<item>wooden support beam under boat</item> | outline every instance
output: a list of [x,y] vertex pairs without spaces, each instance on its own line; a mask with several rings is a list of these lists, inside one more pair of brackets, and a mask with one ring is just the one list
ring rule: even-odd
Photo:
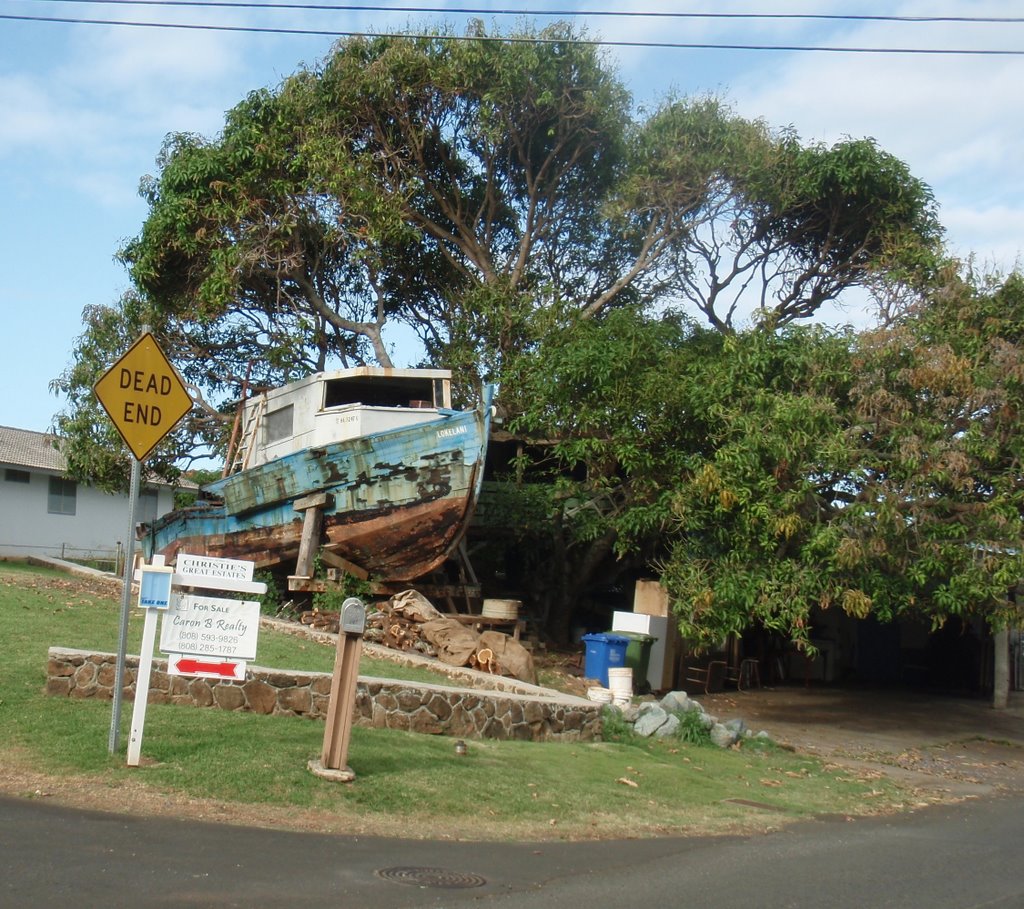
[[[374,596],[389,597],[413,588],[432,600],[440,600],[450,597],[461,597],[467,595],[474,598],[481,598],[482,591],[480,586],[427,584],[416,582],[370,582],[369,593]],[[289,576],[288,581],[289,592],[302,592],[319,593],[343,589],[344,581],[340,579],[326,579]]]
[[333,497],[330,493],[322,492],[303,497],[295,500],[293,507],[295,511],[306,511],[311,508],[333,507]]
[[313,577],[314,562],[320,543],[320,538],[323,525],[323,511],[325,507],[333,507],[333,497],[328,493],[320,493],[295,500],[294,510],[304,512],[303,526],[296,566],[295,577],[309,579]]
[[369,572],[357,564],[346,559],[337,554],[325,549],[320,554],[321,559],[324,564],[332,568],[338,569],[359,580],[367,580],[369,577]]

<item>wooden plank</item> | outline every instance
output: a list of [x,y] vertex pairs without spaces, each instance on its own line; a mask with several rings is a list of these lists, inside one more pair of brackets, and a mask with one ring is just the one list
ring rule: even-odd
[[341,556],[326,549],[320,553],[321,561],[327,566],[339,569],[356,578],[361,580],[365,580],[369,578],[369,572],[357,564],[346,559]]
[[425,584],[417,582],[398,583],[392,582],[371,582],[369,586],[371,594],[379,596],[391,596],[412,588],[432,599],[441,599],[466,596],[473,598],[480,598],[483,590],[477,585],[451,585]]
[[296,566],[296,576],[303,577],[312,577],[314,560],[319,545],[323,519],[323,506],[312,506],[304,510],[303,526]]
[[[434,585],[415,583],[371,582],[368,587],[371,595],[389,597],[413,588],[432,599],[441,599],[447,596],[460,596],[467,595],[473,598],[480,598],[482,592],[480,587],[469,585]],[[342,589],[342,582],[291,574],[288,578],[288,590],[294,592],[323,592]],[[460,616],[469,619],[479,619],[481,616]]]
[[509,619],[495,618],[478,615],[465,615],[458,614],[454,615],[447,615],[446,618],[451,618],[463,624],[484,626],[491,627],[499,627],[513,626],[513,639],[517,641],[520,639],[521,633],[525,628],[525,620],[521,619]]
[[337,640],[335,661],[321,758],[323,766],[330,770],[345,770],[352,726],[354,718],[357,681],[362,640],[359,635],[340,633]]
[[313,508],[333,507],[333,497],[330,493],[322,492],[321,493],[313,494],[296,500],[293,505],[294,510],[299,511],[304,511]]

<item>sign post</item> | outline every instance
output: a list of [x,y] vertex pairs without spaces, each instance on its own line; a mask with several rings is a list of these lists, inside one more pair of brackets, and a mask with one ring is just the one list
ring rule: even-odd
[[155,555],[150,566],[143,566],[138,573],[139,585],[139,606],[145,610],[145,617],[138,670],[130,736],[127,751],[127,762],[129,766],[138,766],[139,761],[151,672],[157,613],[169,609],[171,602],[171,593],[173,569],[164,565],[164,556]]
[[119,640],[113,697],[113,710],[108,743],[109,754],[114,754],[118,748],[128,621],[130,609],[135,529],[135,515],[141,479],[141,464],[163,438],[191,409],[192,400],[185,385],[149,331],[145,329],[141,336],[95,384],[94,393],[133,455],[129,507],[129,527],[126,543]]
[[123,698],[124,677],[133,572],[134,539],[136,510],[139,494],[141,467],[140,461],[132,456],[132,468],[129,499],[129,518],[122,577],[122,596],[115,678],[113,693],[113,708],[108,740],[108,753],[112,755],[118,750],[122,702]]

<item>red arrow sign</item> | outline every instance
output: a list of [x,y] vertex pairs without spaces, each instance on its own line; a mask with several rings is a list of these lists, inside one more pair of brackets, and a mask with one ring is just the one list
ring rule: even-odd
[[238,662],[203,662],[195,659],[181,658],[175,664],[176,671],[183,673],[211,673],[221,676],[234,678],[236,675]]

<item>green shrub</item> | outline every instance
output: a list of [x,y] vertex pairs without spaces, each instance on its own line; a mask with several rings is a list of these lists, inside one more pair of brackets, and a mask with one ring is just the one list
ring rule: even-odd
[[[339,580],[332,582],[336,585],[325,591],[314,593],[312,600],[312,606],[322,612],[340,612],[344,601],[351,597],[358,597],[365,601],[370,595],[370,585],[369,581],[358,578],[346,572],[342,572]],[[314,576],[319,579],[324,579],[327,573],[319,555],[314,559]]]
[[264,570],[254,573],[254,581],[266,583],[267,587],[266,591],[260,598],[260,610],[263,615],[276,616],[280,614],[283,604],[280,587],[276,578],[272,572]]
[[607,706],[602,709],[602,737],[604,741],[622,744],[636,744],[640,741],[634,732],[632,724],[626,721],[621,711],[615,707]]
[[344,574],[338,583],[338,587],[314,594],[312,600],[313,607],[323,612],[340,612],[344,601],[351,597],[358,597],[365,601],[369,594],[369,583],[348,574]]
[[679,725],[676,735],[682,742],[693,745],[706,745],[711,744],[710,731],[707,727],[700,710],[692,709],[686,712],[674,714],[679,718]]

